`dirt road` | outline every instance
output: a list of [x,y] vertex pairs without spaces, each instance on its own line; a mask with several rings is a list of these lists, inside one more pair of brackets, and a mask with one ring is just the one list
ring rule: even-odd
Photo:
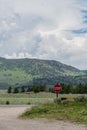
[[20,114],[26,110],[27,108],[31,108],[31,106],[0,106],[0,130],[87,130],[87,128],[83,127],[85,126],[80,125],[76,125],[71,123],[60,121],[55,121],[57,122],[50,120],[52,121],[48,121],[44,119],[43,120],[41,119],[36,119],[26,120],[22,120],[17,118],[19,114]]

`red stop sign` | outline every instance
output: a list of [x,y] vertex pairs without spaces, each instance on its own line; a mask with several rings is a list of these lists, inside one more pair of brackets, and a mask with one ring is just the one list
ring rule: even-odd
[[54,92],[57,93],[61,92],[62,90],[62,88],[60,84],[55,84],[54,87]]

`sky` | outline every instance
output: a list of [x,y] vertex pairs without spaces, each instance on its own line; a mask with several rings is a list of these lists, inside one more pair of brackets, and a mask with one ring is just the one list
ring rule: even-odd
[[0,57],[11,58],[34,58],[41,59],[56,60],[68,65],[70,65],[78,68],[81,69],[87,70],[87,0],[0,0]]

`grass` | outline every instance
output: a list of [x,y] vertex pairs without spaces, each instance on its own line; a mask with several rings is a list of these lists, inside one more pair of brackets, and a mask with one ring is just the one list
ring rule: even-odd
[[0,71],[0,83],[7,83],[14,86],[16,83],[23,84],[21,83],[25,83],[30,80],[31,82],[31,75],[29,75],[24,71],[20,69],[17,69],[13,70],[4,70]]
[[[83,123],[87,124],[87,103],[83,102],[78,102],[72,101],[74,102],[70,102],[67,104],[65,103],[64,105],[63,103],[55,104],[53,103],[56,96],[54,93],[47,93],[43,92],[35,94],[36,93],[25,94],[27,93],[23,94],[7,94],[6,91],[1,91],[0,96],[0,104],[4,105],[5,104],[8,102],[10,103],[8,104],[19,104],[17,105],[21,104],[19,105],[28,104],[35,104],[37,105],[30,110],[28,110],[20,116],[23,118],[50,118],[48,119],[53,118],[59,120],[68,120],[70,121]],[[74,97],[83,96],[81,95],[76,95],[78,94],[74,95],[70,94],[66,95],[65,94],[63,95],[59,94],[59,97],[68,97],[69,100],[73,99],[70,97]],[[86,97],[87,97],[87,95],[83,95]]]
[[65,105],[63,104],[52,104],[54,103],[48,104],[44,104],[40,106],[34,107],[30,110],[28,110],[21,115],[22,118],[49,118],[47,119],[53,118],[59,120],[68,120],[72,122],[76,122],[80,123],[87,124],[87,104],[85,103],[72,102],[70,103]]
[[55,94],[47,93],[45,93],[41,92],[43,93],[33,94],[35,93],[25,94],[14,94],[0,93],[0,104],[2,105],[6,104],[7,100],[8,102],[9,100],[10,104],[41,104],[48,103],[52,103],[55,96]]
[[[1,89],[0,96],[0,104],[6,104],[6,101],[9,101],[11,105],[12,104],[40,104],[49,103],[53,103],[54,100],[56,96],[54,93],[41,92],[36,94],[31,92],[30,94],[23,93],[21,94],[22,93],[14,94],[10,94],[6,93],[6,89],[4,92],[4,90],[2,91]],[[68,97],[68,98],[80,96],[81,95],[77,95],[65,94],[59,94],[59,97]],[[87,96],[86,94],[85,96]]]
[[19,105],[28,104],[43,104],[47,102],[48,103],[49,102],[53,102],[53,99],[51,98],[52,99],[48,98],[0,98],[0,104],[2,105],[6,104],[6,101],[9,101],[11,105],[12,104],[15,105],[13,104],[18,105],[21,104]]

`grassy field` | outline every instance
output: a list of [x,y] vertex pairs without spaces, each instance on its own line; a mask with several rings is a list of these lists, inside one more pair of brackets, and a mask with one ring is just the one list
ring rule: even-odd
[[8,94],[3,91],[2,92],[4,93],[0,93],[0,104],[6,104],[6,103],[8,100],[10,104],[39,104],[48,103],[52,103],[55,96],[55,94],[47,93],[40,93],[36,94],[32,93],[28,94]]
[[[28,110],[20,116],[23,118],[53,118],[60,120],[68,120],[74,122],[78,122],[87,124],[87,102],[76,102],[76,101],[65,103],[54,104],[54,100],[56,97],[57,96],[53,93],[51,93],[41,92],[36,94],[34,93],[25,94],[27,93],[21,94],[7,94],[6,91],[0,91],[0,104],[2,105],[6,104],[7,100],[9,103],[10,104],[16,105],[19,104],[17,105],[21,104],[19,105],[28,104],[35,104],[35,107],[30,110]],[[63,97],[67,97],[67,99],[71,100],[71,99],[76,97],[83,96],[87,97],[87,95],[75,94],[77,95],[73,94],[59,94],[59,98]]]
[[51,119],[51,118],[53,119],[66,121],[75,122],[83,124],[86,124],[87,126],[87,103],[71,102],[72,103],[64,104],[53,104],[55,103],[49,104],[45,104],[40,106],[34,107],[30,110],[28,110],[24,113],[20,116],[25,119],[26,118],[46,118]]
[[[21,94],[10,94],[6,93],[6,89],[5,91],[0,91],[0,104],[6,104],[6,103],[8,100],[10,104],[40,104],[49,103],[53,103],[56,96],[54,93],[50,93],[42,92],[35,94],[36,93],[25,94],[27,93]],[[73,94],[75,95],[70,94],[66,95],[68,94],[59,94],[59,98],[62,97],[68,97],[68,98],[80,96],[81,95],[77,95]],[[87,96],[86,94],[85,96]]]

